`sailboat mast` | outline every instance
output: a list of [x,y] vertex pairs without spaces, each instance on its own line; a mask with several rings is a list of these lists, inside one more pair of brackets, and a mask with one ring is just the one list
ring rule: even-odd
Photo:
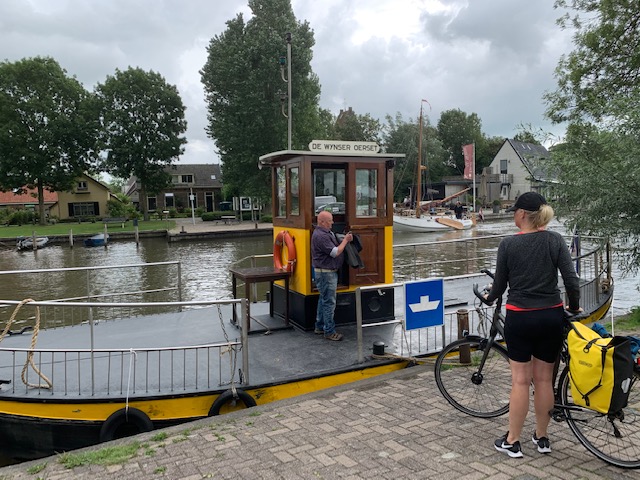
[[419,142],[418,149],[417,172],[416,199],[416,203],[415,212],[416,218],[420,218],[421,212],[421,207],[420,203],[421,199],[421,181],[422,159],[422,138],[423,116],[423,112],[422,101],[421,104],[419,120]]

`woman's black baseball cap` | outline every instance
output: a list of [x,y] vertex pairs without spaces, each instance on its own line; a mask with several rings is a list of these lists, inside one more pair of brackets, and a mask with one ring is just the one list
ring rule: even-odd
[[512,212],[518,209],[522,209],[526,211],[537,211],[541,205],[547,204],[547,202],[543,196],[536,192],[526,192],[518,197],[517,201],[513,206],[505,210],[507,212]]

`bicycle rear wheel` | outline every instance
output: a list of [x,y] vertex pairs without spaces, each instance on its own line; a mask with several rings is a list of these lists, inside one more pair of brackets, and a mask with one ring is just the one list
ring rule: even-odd
[[[567,423],[580,442],[594,455],[608,463],[618,467],[627,468],[640,468],[640,372],[636,366],[627,406],[616,415],[607,415],[585,408],[577,406],[565,409]],[[562,372],[560,380],[561,398],[563,405],[573,405],[567,367]]]
[[[508,411],[511,378],[509,362],[506,349],[501,345],[495,343],[488,347],[488,339],[466,338],[449,343],[438,355],[435,365],[435,380],[440,391],[450,404],[462,412],[477,417],[488,418],[500,416]],[[486,359],[481,362],[486,351]]]

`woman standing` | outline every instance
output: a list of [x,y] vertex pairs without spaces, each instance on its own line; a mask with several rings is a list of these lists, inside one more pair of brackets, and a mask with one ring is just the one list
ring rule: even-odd
[[543,196],[535,192],[527,192],[519,197],[514,206],[506,210],[513,212],[515,225],[520,229],[518,234],[501,240],[498,251],[495,279],[486,300],[493,302],[509,288],[506,305],[505,336],[511,369],[512,381],[509,416],[509,431],[493,443],[496,449],[514,458],[522,457],[520,437],[529,408],[529,393],[532,380],[535,388],[534,402],[536,426],[531,439],[540,453],[551,453],[547,430],[554,401],[553,386],[553,375],[554,365],[561,348],[563,339],[564,309],[558,286],[558,271],[560,271],[569,301],[568,310],[572,312],[580,311],[579,302],[580,296],[579,283],[567,245],[561,235],[545,229],[555,213]]

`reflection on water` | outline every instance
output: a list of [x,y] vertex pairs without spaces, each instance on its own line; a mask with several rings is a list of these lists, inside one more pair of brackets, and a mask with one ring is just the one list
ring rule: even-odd
[[[169,243],[163,238],[142,239],[138,247],[134,242],[112,242],[108,248],[91,248],[56,245],[34,252],[22,252],[7,250],[0,252],[0,270],[15,270],[131,264],[170,261],[181,261],[182,300],[206,300],[227,298],[231,297],[231,279],[228,269],[229,265],[251,255],[271,254],[272,250],[272,235],[263,236],[202,241]],[[89,279],[84,275],[73,274],[65,272],[53,273],[46,279],[29,275],[13,276],[0,276],[0,298],[15,300],[30,298],[39,300],[85,296],[88,288],[87,283],[91,283],[92,293],[105,291],[116,283],[122,290],[160,288],[176,281],[165,277],[177,274],[168,269],[148,270],[127,269],[123,270],[105,270]],[[441,233],[394,233],[394,245],[516,233],[512,221],[481,223],[474,229]],[[470,252],[468,242],[443,245],[431,250],[430,256],[445,261],[449,259],[488,256],[494,258],[498,242],[488,242],[478,250]],[[637,304],[636,280],[632,278],[622,278],[616,271],[614,275],[616,282],[614,305],[614,314],[624,313]],[[411,249],[397,248],[394,253],[396,263],[413,261]],[[552,228],[562,231],[561,224],[553,223]]]

